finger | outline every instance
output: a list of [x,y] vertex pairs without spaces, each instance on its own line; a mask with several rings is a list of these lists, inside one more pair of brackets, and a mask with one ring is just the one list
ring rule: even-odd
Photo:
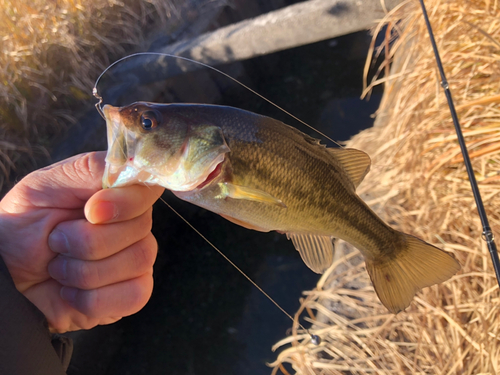
[[88,221],[94,224],[98,224],[115,222],[128,220],[138,216],[145,212],[160,197],[165,188],[158,186],[132,185],[130,186],[101,190],[92,196],[85,205],[85,214]]
[[74,331],[84,329],[90,329],[101,324],[110,324],[119,320],[123,316],[107,316],[97,319],[87,316],[74,308],[61,298],[61,286],[56,280],[48,279],[47,281],[38,284],[27,290],[24,294],[45,316],[49,325],[49,330],[53,333],[62,333],[70,331]]
[[62,287],[60,294],[63,299],[74,308],[88,317],[94,319],[102,319],[122,317],[134,314],[144,307],[152,294],[153,284],[152,271],[134,279],[96,289],[88,290],[82,290],[70,287]]
[[105,152],[92,152],[75,156],[45,168],[33,172],[21,180],[8,194],[11,198],[2,200],[2,208],[8,212],[22,212],[23,208],[36,207],[61,208],[70,209],[81,208],[84,204],[96,191],[101,190],[101,181],[105,164]]
[[143,214],[133,219],[122,222],[103,225],[94,225],[85,220],[66,221],[58,224],[49,236],[48,243],[52,251],[74,258],[82,260],[98,260],[106,258],[114,254],[144,238],[150,233],[152,225],[152,209],[150,206]]
[[95,289],[135,278],[151,271],[157,255],[157,244],[153,235],[150,232],[149,235],[120,252],[103,260],[91,261],[86,261],[65,256],[60,255],[48,264],[48,270],[51,277],[57,280],[60,284],[85,290]]

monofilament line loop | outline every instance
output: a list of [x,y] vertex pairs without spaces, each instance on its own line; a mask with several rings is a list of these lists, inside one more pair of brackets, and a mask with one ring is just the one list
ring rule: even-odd
[[[161,197],[159,199],[166,205],[181,219],[193,230],[214,249],[242,275],[255,287],[283,313],[293,322],[295,322],[293,317],[285,310],[271,297],[256,283],[247,275],[233,262],[219,249],[213,244],[198,230],[169,204]],[[303,330],[309,334],[311,341],[314,345],[319,345],[321,342],[321,338],[317,335],[311,334],[301,323],[297,321],[297,323]]]
[[335,144],[341,148],[343,148],[343,146],[325,134],[289,112],[257,92],[241,82],[220,70],[209,65],[189,58],[165,53],[153,52],[141,52],[126,56],[116,61],[107,67],[98,77],[94,85],[93,94],[99,101],[96,105],[97,110],[101,115],[104,118],[101,106],[102,102],[102,97],[98,94],[97,86],[102,77],[109,69],[127,59],[139,56],[154,55],[168,57],[190,62],[209,69],[223,75],[223,76],[240,85],[251,92],[255,95],[282,111],[289,116],[322,136]]
[[[97,87],[102,77],[114,66],[125,60],[138,56],[154,55],[168,57],[190,62],[204,67],[221,74],[225,77],[245,88],[260,98],[264,100],[285,113],[292,118],[311,129],[342,148],[344,147],[326,135],[279,106],[244,84],[227,74],[211,66],[188,58],[164,53],[148,52],[142,52],[126,56],[110,64],[98,77],[95,83],[92,91],[93,95],[98,101],[95,106],[100,115],[105,119],[105,116],[102,109],[103,98],[98,91]],[[230,264],[240,273],[284,314],[293,322],[295,323],[309,335],[312,344],[317,345],[321,344],[321,337],[310,333],[301,323],[297,321],[260,287],[235,264],[220,250],[213,244],[168,203],[162,197],[158,198],[168,207],[214,249]]]
[[491,230],[486,212],[482,200],[476,179],[474,173],[468,152],[462,132],[449,87],[444,71],[432,29],[425,6],[424,0],[420,0],[423,14],[439,71],[441,80],[441,85],[444,90],[450,110],[458,141],[460,146],[471,187],[483,229],[482,238],[486,241],[490,254],[498,283],[500,287],[500,262],[493,234]]

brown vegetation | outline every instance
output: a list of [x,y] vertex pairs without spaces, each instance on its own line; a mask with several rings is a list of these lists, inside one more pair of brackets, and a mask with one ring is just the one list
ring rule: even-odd
[[[385,95],[377,116],[376,126],[359,134],[348,145],[368,152],[372,158],[372,170],[358,190],[381,216],[397,229],[413,234],[454,253],[462,264],[462,270],[448,282],[422,290],[406,311],[395,316],[387,312],[377,299],[358,253],[349,246],[321,279],[315,290],[305,292],[301,310],[309,312],[309,320],[314,323],[312,332],[323,337],[321,346],[311,344],[306,333],[294,331],[294,335],[279,342],[276,347],[292,344],[279,354],[272,373],[287,373],[282,363],[290,363],[297,374],[500,374],[500,305],[499,290],[486,244],[481,238],[482,230],[445,97],[439,83],[438,71],[418,1],[410,1],[383,20],[389,27],[388,38],[396,32],[398,37],[387,54],[394,61],[387,78],[375,79],[367,89],[376,84],[385,83]],[[427,0],[426,4],[476,175],[493,231],[498,231],[500,225],[500,2],[492,0],[448,1]]]
[[38,0],[0,0],[0,45],[1,49],[0,64],[0,190],[5,191],[12,176],[26,173],[35,167],[35,158],[46,155],[53,139],[75,121],[76,114],[92,105],[91,91],[96,77],[108,64],[119,56],[144,46],[145,37],[160,25],[165,33],[175,27],[174,16],[182,0],[142,0],[138,1],[130,0],[117,1],[69,0],[50,1]]

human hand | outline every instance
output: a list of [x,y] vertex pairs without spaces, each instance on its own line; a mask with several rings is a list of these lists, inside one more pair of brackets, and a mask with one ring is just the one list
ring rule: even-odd
[[109,324],[140,310],[150,298],[153,286],[152,268],[157,252],[157,243],[151,232],[152,218],[152,205],[163,192],[163,188],[136,185],[119,188],[101,190],[101,180],[104,169],[104,151],[76,156],[30,174],[20,181],[0,202],[0,254],[8,268],[18,290],[43,312],[47,319],[52,332],[63,332],[91,328],[97,325]]

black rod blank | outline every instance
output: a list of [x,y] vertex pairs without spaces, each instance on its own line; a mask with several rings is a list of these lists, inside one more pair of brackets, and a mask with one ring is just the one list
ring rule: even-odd
[[476,179],[473,170],[469,155],[461,129],[447,80],[444,71],[432,29],[425,6],[424,1],[420,0],[420,2],[437,64],[441,79],[441,85],[444,90],[450,110],[462,154],[476,204],[478,212],[483,228],[482,239],[486,241],[490,253],[497,280],[500,287],[500,262],[496,245],[494,241],[494,235],[489,225],[488,218],[482,200]]

